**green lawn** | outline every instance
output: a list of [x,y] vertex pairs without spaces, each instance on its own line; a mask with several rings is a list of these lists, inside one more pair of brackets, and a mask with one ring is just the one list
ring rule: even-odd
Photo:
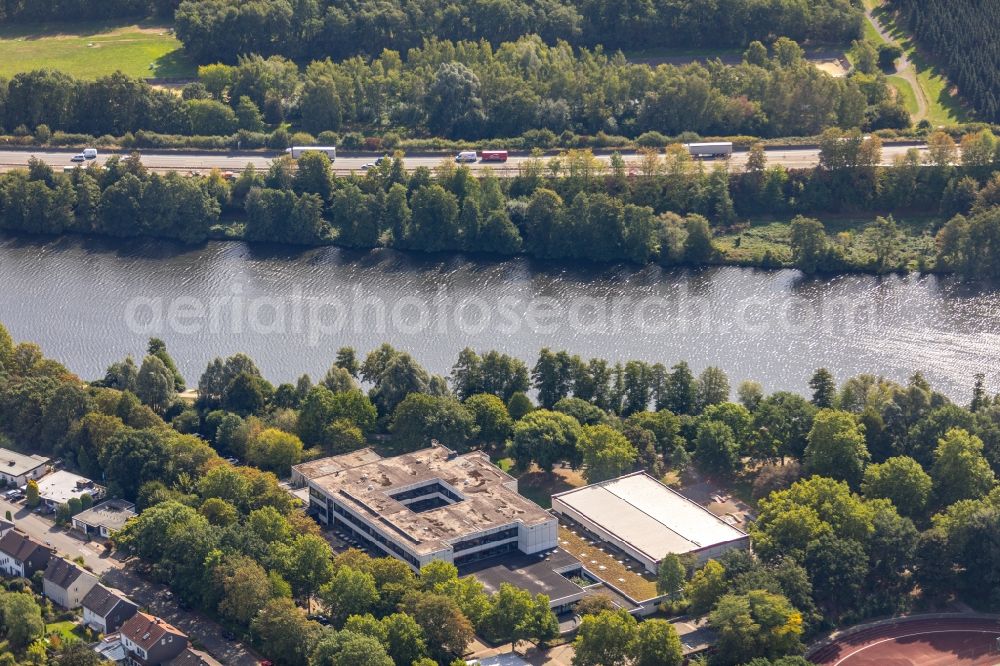
[[55,623],[47,624],[45,628],[45,636],[56,634],[63,642],[81,640],[82,632],[80,625],[76,622],[72,621],[63,621]]
[[908,112],[912,115],[917,115],[919,108],[915,93],[909,81],[901,76],[895,75],[887,76],[888,81],[899,93]]
[[968,116],[957,98],[950,93],[950,85],[945,75],[931,65],[915,51],[910,51],[910,57],[916,69],[918,81],[925,92],[930,102],[927,119],[933,125],[938,125],[967,122]]
[[870,42],[877,48],[880,44],[885,43],[885,41],[876,29],[866,18],[863,23],[863,35],[865,40]]
[[197,68],[182,53],[180,43],[168,27],[153,25],[117,25],[105,23],[85,23],[81,24],[39,24],[0,27],[0,76],[9,77],[17,73],[42,68],[57,69],[76,77],[93,79],[120,70],[129,75],[141,77],[193,77]]

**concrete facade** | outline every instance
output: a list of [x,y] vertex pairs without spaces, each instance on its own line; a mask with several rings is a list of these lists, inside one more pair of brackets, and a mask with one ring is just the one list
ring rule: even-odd
[[294,467],[293,479],[309,487],[310,510],[322,524],[347,530],[379,551],[402,560],[417,570],[436,559],[461,564],[512,552],[531,554],[550,550],[558,545],[558,519],[517,493],[517,481],[490,462],[489,457],[480,452],[458,455],[445,447],[436,444],[426,449],[383,460],[368,449]]

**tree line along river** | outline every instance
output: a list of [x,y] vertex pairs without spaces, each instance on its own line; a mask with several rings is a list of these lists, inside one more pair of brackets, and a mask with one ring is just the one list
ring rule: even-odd
[[318,380],[332,362],[337,348],[350,344],[362,354],[385,341],[410,352],[433,373],[447,374],[462,347],[508,352],[532,364],[542,346],[614,362],[635,359],[671,364],[686,359],[696,371],[715,364],[727,371],[733,384],[748,377],[762,382],[767,390],[803,391],[814,368],[827,366],[839,380],[865,371],[902,381],[920,369],[935,388],[960,401],[967,400],[975,372],[985,372],[990,390],[1000,389],[1000,292],[933,276],[844,275],[830,278],[808,278],[793,270],[767,271],[733,267],[669,271],[656,267],[542,265],[524,258],[493,262],[458,255],[414,256],[391,251],[353,252],[331,247],[306,250],[215,241],[193,249],[159,241],[114,241],[76,237],[54,239],[0,236],[0,319],[17,339],[34,341],[85,379],[99,378],[108,364],[130,353],[141,358],[148,337],[162,337],[189,383],[194,385],[210,358],[242,351],[252,356],[271,381],[289,381],[306,371]]

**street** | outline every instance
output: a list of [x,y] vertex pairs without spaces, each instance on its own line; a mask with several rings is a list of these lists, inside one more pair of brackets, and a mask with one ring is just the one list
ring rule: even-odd
[[205,650],[224,664],[235,666],[255,666],[260,661],[239,642],[225,639],[218,624],[194,611],[186,611],[179,608],[165,586],[150,583],[136,574],[130,565],[109,554],[100,543],[85,541],[72,533],[55,526],[52,521],[25,508],[0,498],[0,517],[10,512],[17,529],[56,549],[60,555],[71,560],[79,556],[83,558],[86,565],[98,575],[104,585],[119,590],[149,612],[164,619],[186,633],[197,648]]
[[113,569],[122,567],[121,563],[117,561],[106,552],[101,544],[96,542],[87,542],[69,532],[55,526],[51,520],[29,510],[22,504],[14,504],[4,499],[0,499],[0,518],[9,511],[17,528],[37,540],[54,548],[61,554],[71,559],[82,556],[86,565],[96,574],[100,576]]

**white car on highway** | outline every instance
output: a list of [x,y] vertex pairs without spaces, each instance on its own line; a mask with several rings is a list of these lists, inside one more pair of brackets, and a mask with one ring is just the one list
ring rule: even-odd
[[80,153],[82,154],[78,154],[71,157],[71,162],[78,163],[84,162],[87,159],[84,154]]

